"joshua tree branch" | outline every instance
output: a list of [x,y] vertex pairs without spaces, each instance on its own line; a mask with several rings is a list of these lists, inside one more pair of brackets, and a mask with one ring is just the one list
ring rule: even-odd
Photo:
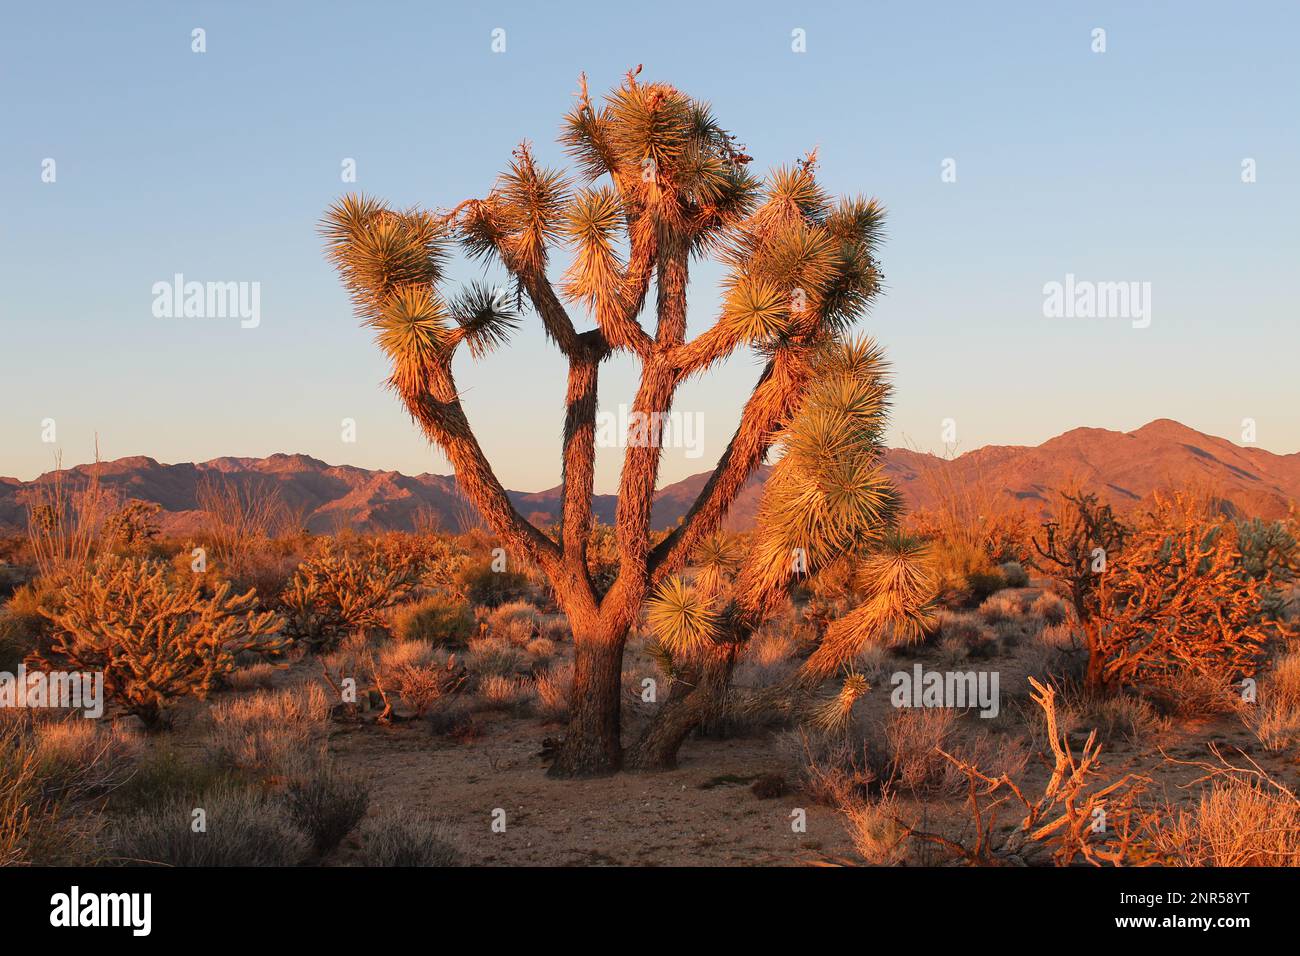
[[427,436],[444,450],[466,495],[475,505],[496,534],[536,562],[550,575],[559,571],[561,560],[560,549],[556,543],[528,521],[517,511],[497,478],[472,431],[455,388],[450,369],[449,365],[432,372],[429,390],[423,395],[403,396],[408,408]]
[[716,531],[745,484],[762,463],[779,427],[794,411],[810,373],[810,365],[800,356],[784,351],[776,354],[766,367],[742,414],[738,427],[714,472],[680,524],[650,553],[649,566],[652,587],[678,570],[701,540]]
[[564,434],[561,535],[565,560],[571,575],[591,585],[586,567],[586,553],[592,525],[592,498],[594,483],[595,425],[599,363],[609,354],[609,348],[600,330],[594,330],[580,335],[579,344],[570,357]]

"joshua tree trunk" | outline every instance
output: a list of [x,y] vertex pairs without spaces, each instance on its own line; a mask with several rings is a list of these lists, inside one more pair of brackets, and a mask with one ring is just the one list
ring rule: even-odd
[[675,682],[669,696],[635,744],[627,750],[625,766],[630,770],[653,771],[675,769],[680,748],[690,734],[721,708],[735,658],[735,652],[729,649],[699,670]]
[[618,771],[622,765],[621,722],[621,686],[622,660],[627,629],[619,633],[596,631],[575,633],[575,666],[567,734],[548,773],[554,777],[581,777],[606,775]]

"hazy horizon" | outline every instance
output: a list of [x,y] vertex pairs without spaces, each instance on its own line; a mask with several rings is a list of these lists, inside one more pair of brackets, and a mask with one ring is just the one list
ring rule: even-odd
[[[1244,4],[1231,19],[1199,4],[1101,5],[1050,11],[1029,3],[943,11],[921,5],[803,9],[759,2],[739,21],[724,11],[670,3],[649,23],[608,5],[575,8],[562,18],[510,3],[479,11],[394,2],[367,18],[341,5],[284,3],[265,10],[174,4],[135,24],[96,4],[14,9],[0,45],[16,96],[2,105],[7,148],[0,152],[4,341],[0,473],[26,480],[51,469],[56,447],[68,462],[89,460],[97,433],[103,457],[196,461],[298,450],[321,460],[409,474],[450,472],[383,384],[387,365],[323,257],[316,225],[327,205],[349,190],[438,209],[486,193],[516,144],[528,138],[545,164],[569,165],[554,137],[583,70],[599,97],[632,66],[706,100],[746,146],[757,174],[819,148],[821,180],[836,193],[878,196],[890,211],[882,259],[887,289],[860,330],[881,340],[894,367],[893,445],[942,452],[949,418],[961,452],[988,445],[1035,445],[1080,425],[1126,432],[1163,417],[1240,444],[1243,418],[1255,420],[1258,446],[1282,455],[1300,451],[1291,279],[1300,242],[1300,136],[1283,123],[1300,77],[1291,42],[1300,12],[1290,4]],[[503,486],[545,489],[559,484],[564,364],[529,312],[509,346],[477,366],[460,357],[455,366],[469,416]],[[737,357],[683,388],[674,409],[700,417],[698,458],[672,448],[663,456],[662,485],[711,468],[730,437],[759,367],[753,357]],[[189,281],[259,283],[260,320],[155,318],[153,288],[179,274]],[[1146,319],[1046,317],[1045,288],[1079,282],[1149,284]],[[718,267],[693,264],[690,331],[701,331],[716,313]],[[602,366],[601,410],[630,401],[636,362],[620,355]],[[602,447],[596,461],[596,491],[614,490],[622,449]],[[482,268],[455,262],[451,284],[484,276]],[[204,29],[205,53],[191,51],[193,29]],[[492,53],[494,29],[505,30],[505,52]],[[1093,52],[1095,29],[1106,30],[1106,52]],[[793,50],[793,30],[805,31],[806,53]],[[340,177],[347,160],[356,161],[355,184]]]

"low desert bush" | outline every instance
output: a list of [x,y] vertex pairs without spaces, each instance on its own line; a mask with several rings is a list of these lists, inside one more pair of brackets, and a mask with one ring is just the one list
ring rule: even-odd
[[362,856],[366,865],[382,867],[445,867],[455,865],[460,855],[448,838],[446,826],[434,818],[424,813],[397,809],[386,809],[362,823],[361,832],[363,848]]
[[999,570],[1008,588],[1023,588],[1029,586],[1029,574],[1018,561],[1008,561],[999,565]]
[[524,703],[530,695],[530,683],[519,678],[494,674],[490,674],[479,682],[477,692],[483,702],[492,707],[510,708]]
[[470,641],[466,664],[469,672],[481,681],[492,676],[504,676],[513,675],[525,665],[525,655],[522,649],[502,638],[496,637],[487,637]]
[[1247,723],[1267,750],[1277,752],[1293,747],[1300,742],[1300,652],[1293,652],[1278,659],[1269,675],[1261,681],[1258,691],[1258,702],[1245,711]]
[[1069,609],[1065,601],[1058,596],[1050,592],[1043,592],[1033,602],[1028,609],[1030,613],[1041,618],[1049,626],[1055,626],[1064,623],[1068,617]]
[[565,662],[538,672],[535,679],[534,690],[536,695],[538,713],[543,719],[553,721],[561,720],[569,714],[569,699],[572,689],[574,668],[572,662]]
[[1015,740],[994,738],[982,731],[963,739],[959,729],[958,712],[949,708],[896,709],[886,721],[883,734],[887,750],[882,754],[873,753],[877,774],[891,789],[905,791],[914,795],[940,794],[955,795],[964,789],[965,780],[952,760],[944,756],[945,752],[965,761],[986,767],[994,774],[1019,774],[1027,763],[1029,753]]
[[900,822],[901,807],[893,794],[885,794],[874,800],[850,799],[839,808],[845,817],[849,835],[856,850],[868,864],[875,866],[899,866],[908,859],[912,844],[908,837],[908,828]]
[[466,604],[454,598],[442,595],[435,595],[398,607],[393,614],[393,634],[398,640],[423,642],[435,646],[463,646],[475,633],[474,616]]
[[458,573],[458,584],[472,604],[493,608],[511,602],[523,600],[531,594],[531,585],[526,575],[511,571],[495,571],[491,561],[466,564]]
[[242,651],[270,651],[283,645],[274,635],[281,622],[273,613],[255,613],[253,592],[231,597],[228,584],[220,585],[211,596],[204,596],[197,574],[179,584],[162,563],[106,556],[92,566],[70,574],[63,585],[63,607],[55,611],[42,611],[54,625],[49,647],[40,653],[40,665],[57,670],[102,671],[107,695],[153,728],[162,722],[164,707],[179,696],[205,697],[212,687],[234,669],[236,655]]
[[277,772],[309,762],[320,752],[323,726],[329,715],[330,705],[328,695],[318,683],[304,687],[272,692],[261,692],[252,696],[219,702],[209,712],[210,729],[207,746],[222,761],[241,770]]
[[1208,772],[1208,782],[1192,810],[1166,806],[1148,816],[1145,830],[1156,862],[1164,865],[1194,867],[1257,867],[1300,866],[1300,797],[1253,766],[1244,768],[1229,767],[1225,762],[1220,766],[1195,764]]
[[863,799],[880,782],[867,749],[844,734],[829,734],[804,726],[780,734],[776,739],[778,748],[792,768],[801,786],[816,803],[841,807],[850,801]]
[[284,792],[283,799],[290,816],[302,831],[310,837],[315,854],[321,857],[333,850],[357,825],[364,816],[369,805],[370,786],[361,778],[342,774],[327,764],[323,764],[292,779]]
[[540,615],[536,607],[526,601],[513,601],[498,606],[487,615],[486,622],[488,635],[506,640],[517,645],[524,645],[541,634]]
[[[137,812],[117,822],[111,837],[112,852],[117,862],[128,865],[159,865],[181,867],[295,866],[303,862],[309,854],[309,842],[281,801],[256,789],[224,785],[193,798],[176,798],[155,807]],[[203,820],[203,829],[195,829],[198,820]]]

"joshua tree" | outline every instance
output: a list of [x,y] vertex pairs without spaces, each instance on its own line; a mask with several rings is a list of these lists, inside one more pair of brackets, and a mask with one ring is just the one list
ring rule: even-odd
[[[576,104],[564,120],[560,139],[576,163],[576,184],[561,171],[539,167],[525,142],[485,198],[465,200],[445,214],[393,209],[370,197],[347,196],[330,208],[321,227],[332,258],[363,322],[373,327],[392,364],[391,385],[428,438],[446,453],[462,489],[509,549],[530,559],[548,579],[575,635],[575,673],[569,729],[550,772],[560,776],[611,772],[621,767],[620,712],[621,665],[626,637],[647,597],[667,581],[718,528],[732,503],[803,403],[820,365],[881,289],[874,249],[882,234],[883,210],[873,199],[831,199],[817,183],[815,153],[760,180],[748,172],[749,158],[703,103],[666,84],[640,82],[637,68],[598,105],[591,103],[583,77]],[[766,361],[732,438],[708,481],[680,524],[660,541],[652,537],[651,508],[661,458],[656,433],[630,435],[619,483],[615,529],[619,571],[606,590],[593,584],[586,553],[591,535],[597,377],[601,364],[616,352],[632,353],[642,369],[632,411],[637,422],[663,421],[680,386],[743,347],[754,348]],[[462,345],[476,357],[506,342],[526,299],[569,366],[562,454],[562,516],[554,536],[529,523],[513,506],[469,426],[452,373],[452,354]],[[706,331],[687,339],[687,282],[691,259],[712,255],[728,267],[720,316]],[[478,283],[452,298],[441,292],[445,263],[456,241],[469,255],[502,264],[516,286],[507,298]],[[892,495],[870,462],[830,478],[836,488],[807,488],[805,493],[875,507],[877,523],[886,524]],[[558,287],[551,275],[551,254],[566,245],[572,254]],[[577,307],[596,327],[581,332],[569,310]],[[642,326],[642,313],[653,311],[654,330]],[[656,297],[647,307],[652,278]]]

